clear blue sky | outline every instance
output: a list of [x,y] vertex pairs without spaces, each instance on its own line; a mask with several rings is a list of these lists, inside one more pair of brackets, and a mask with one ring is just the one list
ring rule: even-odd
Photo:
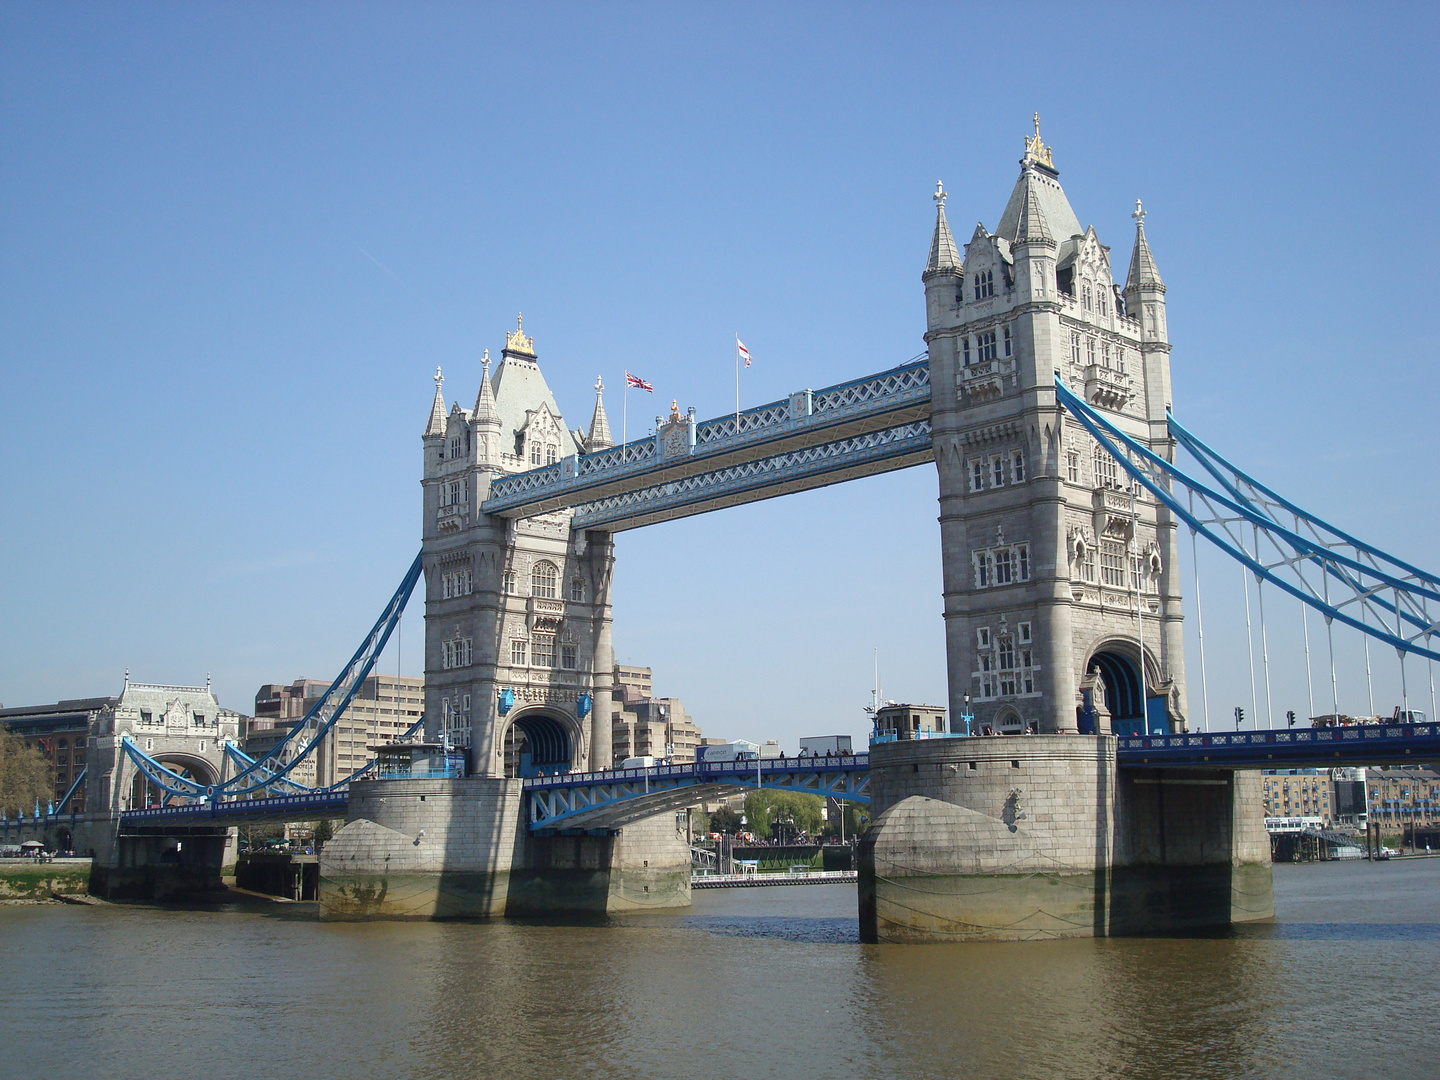
[[[597,373],[616,389],[626,367],[655,383],[655,398],[632,400],[632,434],[674,397],[708,417],[732,407],[731,333],[738,330],[756,357],[742,389],[748,405],[891,366],[923,349],[923,269],[940,177],[957,236],[998,221],[1035,110],[1081,223],[1093,223],[1124,274],[1137,196],[1168,291],[1177,413],[1198,433],[1302,504],[1410,560],[1436,568],[1436,8],[1421,4],[961,5],[7,5],[0,8],[0,694],[8,706],[118,691],[126,666],[141,681],[196,683],[212,672],[223,704],[248,712],[259,683],[334,675],[367,629],[419,546],[420,440],[438,363],[450,398],[473,401],[483,347],[496,353],[520,309],[570,425],[587,419]],[[888,697],[945,700],[934,471],[927,467],[620,535],[615,589],[617,658],[654,666],[658,692],[680,696],[708,734],[757,738],[864,729],[874,646]],[[1201,556],[1213,712],[1248,701],[1239,571]],[[1272,604],[1270,641],[1277,713],[1306,706],[1297,608]],[[1349,641],[1341,708],[1366,708],[1358,645]],[[1396,701],[1395,657],[1375,654],[1378,708]],[[403,671],[419,671],[420,603],[404,624]]]

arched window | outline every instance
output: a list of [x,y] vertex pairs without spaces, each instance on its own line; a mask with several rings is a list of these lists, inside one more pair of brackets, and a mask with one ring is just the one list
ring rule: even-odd
[[551,445],[547,445],[545,449],[545,464],[550,465],[555,464],[558,460],[558,447]]
[[531,587],[532,596],[539,598],[552,599],[557,599],[558,573],[554,564],[547,561],[536,562],[532,570]]
[[576,602],[583,602],[585,597],[584,584],[583,580],[577,577],[570,582],[570,600]]

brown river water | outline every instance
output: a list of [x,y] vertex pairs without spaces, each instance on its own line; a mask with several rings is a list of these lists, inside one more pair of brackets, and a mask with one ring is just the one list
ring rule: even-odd
[[316,922],[313,904],[174,910],[133,907],[0,907],[0,1078],[34,1078],[286,1078],[925,1078],[1440,1077],[1440,860],[1276,866],[1277,922],[1203,937],[920,946],[859,945],[853,885],[697,891],[691,910],[568,924],[544,922],[336,924]]

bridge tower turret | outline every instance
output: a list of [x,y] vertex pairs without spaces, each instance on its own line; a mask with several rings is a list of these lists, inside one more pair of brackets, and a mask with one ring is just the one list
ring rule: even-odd
[[1173,520],[1139,492],[1132,493],[1117,467],[1057,405],[1052,385],[1056,375],[1161,453],[1171,452],[1164,413],[1169,403],[1168,344],[1164,343],[1163,289],[1141,227],[1124,300],[1112,281],[1108,251],[1091,228],[1082,228],[1059,182],[1051,148],[1041,142],[1037,117],[1035,135],[1026,138],[1019,176],[995,232],[977,224],[958,265],[941,205],[924,276],[932,385],[932,437],[939,476],[948,669],[952,716],[964,712],[967,695],[981,730],[1055,732],[1140,730],[1148,724],[1184,724],[1183,659]]
[[563,420],[539,366],[533,340],[517,319],[493,376],[487,349],[473,411],[445,407],[438,370],[436,395],[424,436],[424,555],[426,586],[426,736],[467,750],[472,774],[495,777],[566,768],[592,768],[609,761],[611,659],[609,585],[614,550],[608,533],[571,531],[569,509],[513,521],[479,512],[494,478],[537,468],[572,469],[579,446]]

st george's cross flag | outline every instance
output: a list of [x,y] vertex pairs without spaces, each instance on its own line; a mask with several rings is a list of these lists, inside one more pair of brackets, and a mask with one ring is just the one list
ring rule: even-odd
[[736,339],[736,347],[738,356],[743,359],[745,368],[751,366],[752,360],[750,352],[737,336]]
[[645,391],[654,393],[654,386],[641,378],[626,371],[625,375],[627,387],[637,388]]

